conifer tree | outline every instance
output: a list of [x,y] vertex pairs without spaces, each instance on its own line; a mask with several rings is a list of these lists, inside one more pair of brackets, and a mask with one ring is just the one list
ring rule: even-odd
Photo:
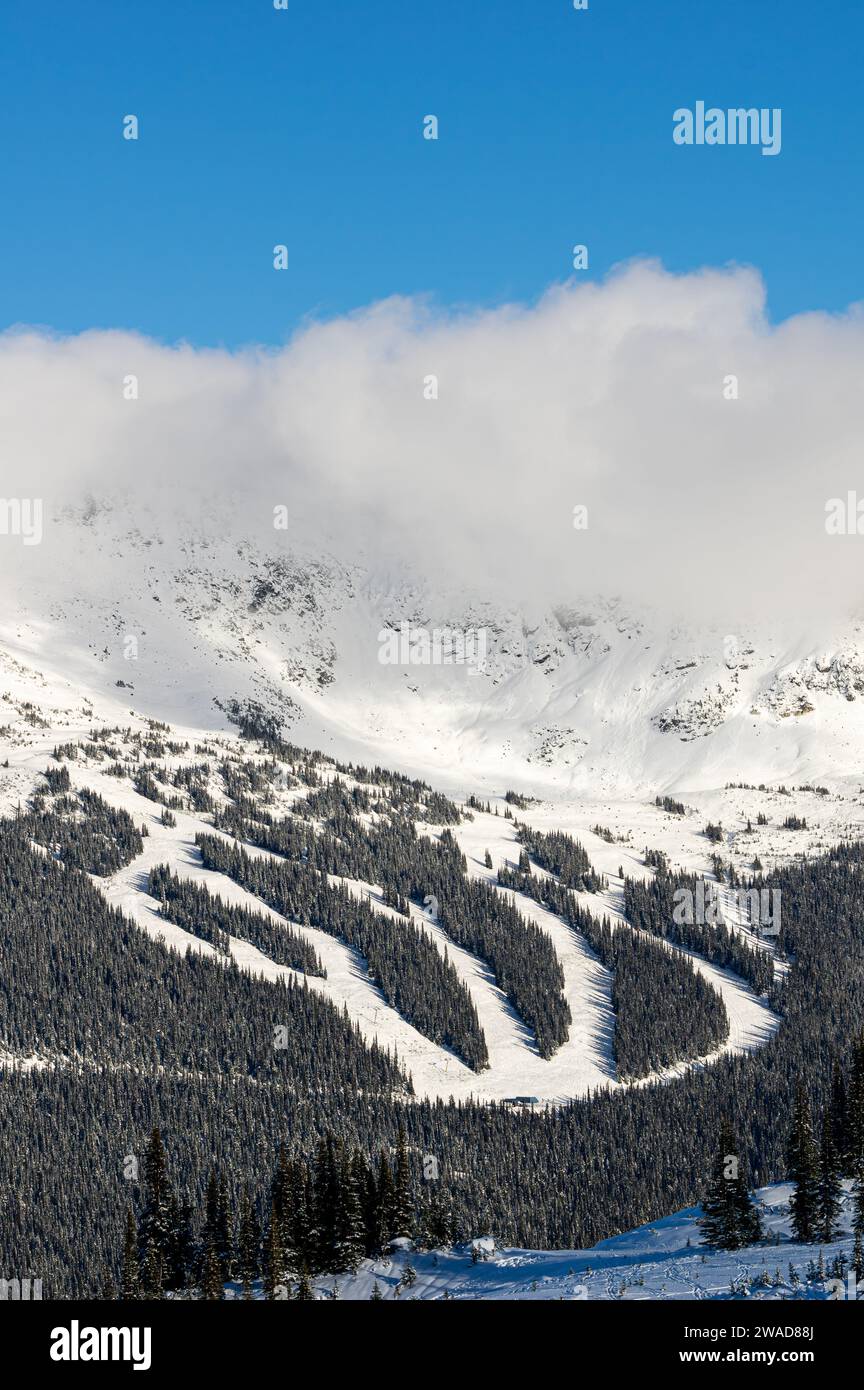
[[273,1299],[276,1295],[276,1291],[284,1285],[285,1271],[285,1259],[282,1241],[282,1224],[275,1195],[271,1201],[271,1211],[270,1220],[265,1241],[264,1252],[263,1289],[266,1298]]
[[365,1172],[363,1185],[361,1191],[362,1210],[365,1234],[365,1252],[368,1257],[374,1255],[380,1247],[378,1213],[379,1209],[378,1196],[378,1187],[372,1164],[364,1164]]
[[842,1207],[842,1187],[838,1157],[833,1135],[830,1112],[826,1110],[823,1119],[821,1139],[816,1216],[816,1235],[819,1240],[829,1243],[836,1238],[838,1217]]
[[139,1249],[141,1253],[142,1271],[149,1258],[150,1272],[147,1278],[158,1278],[159,1293],[146,1295],[150,1297],[161,1297],[165,1279],[169,1277],[173,1237],[176,1229],[175,1200],[168,1178],[166,1156],[159,1127],[154,1126],[145,1151],[143,1165],[144,1191],[144,1206],[139,1226]]
[[296,1271],[311,1258],[313,1250],[312,1214],[314,1210],[314,1192],[312,1186],[311,1175],[305,1162],[299,1158],[288,1165],[283,1218],[283,1245],[287,1269]]
[[453,1240],[453,1222],[450,1204],[443,1192],[436,1192],[429,1204],[426,1222],[429,1241],[433,1248],[443,1248],[449,1246]]
[[260,1228],[256,1210],[249,1191],[248,1185],[244,1185],[241,1198],[237,1246],[237,1272],[243,1288],[244,1297],[251,1298],[251,1287],[259,1274],[260,1250]]
[[336,1145],[332,1134],[319,1142],[316,1158],[314,1184],[314,1226],[312,1237],[314,1268],[318,1270],[327,1270],[334,1268],[336,1235],[336,1212],[339,1199],[339,1168],[337,1160]]
[[201,1289],[203,1299],[210,1301],[221,1301],[224,1296],[222,1266],[215,1233],[211,1231],[207,1238],[202,1262]]
[[761,1222],[746,1185],[742,1162],[738,1155],[738,1145],[732,1126],[724,1122],[720,1136],[720,1148],[714,1162],[699,1221],[705,1243],[715,1249],[734,1250],[753,1243],[761,1238]]
[[232,1277],[234,1261],[234,1245],[232,1235],[231,1204],[230,1205],[227,1174],[223,1171],[219,1173],[216,1232],[217,1236],[217,1250],[221,1266],[223,1282]]
[[375,1250],[381,1250],[393,1236],[395,1224],[395,1190],[392,1171],[386,1153],[382,1150],[380,1158],[376,1194],[373,1240]]
[[415,1225],[415,1199],[411,1174],[406,1135],[404,1126],[400,1123],[398,1135],[396,1170],[394,1186],[393,1219],[393,1237],[413,1238]]
[[859,1173],[864,1173],[864,1032],[857,1039],[853,1048],[852,1058],[847,1096],[847,1137],[844,1167],[844,1171],[851,1176],[857,1177]]
[[853,1258],[856,1271],[856,1280],[860,1281],[864,1276],[864,1172],[855,1179],[853,1187],[853,1213],[854,1253]]
[[289,1199],[290,1176],[289,1163],[284,1143],[280,1143],[277,1156],[277,1162],[271,1186],[271,1198],[276,1208],[280,1221],[284,1218]]
[[350,1159],[344,1154],[336,1200],[334,1253],[336,1268],[352,1272],[356,1270],[365,1252],[365,1233],[361,1200],[360,1177],[354,1154]]
[[819,1160],[813,1133],[810,1106],[803,1086],[799,1085],[793,1115],[788,1150],[788,1167],[790,1179],[797,1185],[790,1204],[793,1231],[797,1240],[802,1243],[811,1243],[815,1240],[818,1220],[819,1186]]
[[141,1296],[146,1300],[161,1300],[164,1293],[164,1262],[163,1257],[154,1240],[150,1239],[146,1245],[142,1265],[141,1288]]
[[204,1263],[208,1251],[213,1250],[218,1260],[219,1204],[219,1184],[217,1171],[212,1167],[208,1174],[204,1210],[204,1219],[202,1232],[199,1277],[203,1283],[204,1277]]
[[192,1259],[193,1242],[191,1221],[192,1217],[192,1206],[185,1201],[181,1204],[171,1190],[169,1197],[169,1225],[167,1259],[167,1275],[169,1287],[173,1289],[182,1289],[186,1284]]
[[122,1300],[129,1301],[137,1299],[140,1294],[140,1288],[137,1226],[131,1205],[128,1205],[126,1214],[124,1244],[122,1261],[120,1295]]
[[849,1171],[850,1153],[848,1105],[845,1080],[839,1061],[835,1058],[832,1075],[830,1114],[831,1128],[841,1174]]

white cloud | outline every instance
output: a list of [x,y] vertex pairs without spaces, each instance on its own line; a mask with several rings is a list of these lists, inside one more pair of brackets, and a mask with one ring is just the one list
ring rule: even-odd
[[[163,346],[129,333],[95,331],[68,339],[23,329],[0,336],[0,393],[4,462],[2,496],[44,496],[46,506],[123,491],[164,511],[166,519],[220,506],[223,526],[269,533],[273,505],[287,503],[307,537],[321,531],[346,559],[363,549],[377,562],[406,555],[456,585],[493,586],[519,598],[564,600],[579,593],[611,590],[665,603],[724,599],[730,615],[832,605],[859,598],[864,538],[825,536],[825,500],[864,488],[864,319],[857,308],[842,316],[802,315],[773,328],[765,319],[763,286],[756,272],[736,268],[675,276],[650,263],[625,267],[602,284],[556,286],[535,306],[443,315],[421,301],[391,300],[342,319],[306,327],[283,349],[231,352]],[[589,507],[588,531],[573,530],[571,513],[578,502]],[[423,382],[431,372],[439,379],[439,400],[424,400]],[[123,400],[123,378],[138,376],[140,399]],[[738,377],[739,400],[724,400],[723,382]]]

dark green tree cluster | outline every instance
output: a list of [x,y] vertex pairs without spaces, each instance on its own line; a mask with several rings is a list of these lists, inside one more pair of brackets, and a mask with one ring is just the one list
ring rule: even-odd
[[400,1068],[376,1047],[366,1047],[357,1028],[332,1003],[300,982],[256,979],[229,963],[222,965],[191,951],[184,956],[165,949],[109,904],[85,874],[68,870],[31,848],[20,822],[0,822],[0,980],[3,985],[0,1046],[14,1055],[111,1066],[155,1067],[226,1077],[242,1075],[291,1084],[297,1090],[322,1087],[403,1090],[408,1083]]
[[604,965],[612,972],[612,1001],[615,1017],[613,1048],[620,1079],[638,1079],[665,1067],[711,1054],[728,1039],[729,1021],[721,995],[693,966],[690,960],[657,943],[640,936],[623,923],[613,929],[607,918],[599,923],[585,912],[580,926]]
[[723,923],[676,921],[676,890],[687,890],[694,905],[698,899],[698,880],[695,875],[673,874],[662,870],[646,882],[625,878],[624,891],[625,897],[624,912],[632,926],[672,941],[702,956],[712,963],[740,975],[760,994],[768,992],[773,982],[773,963],[770,955],[763,949],[750,946],[740,933],[732,930]]
[[822,1109],[821,1121],[815,1128],[810,1100],[803,1084],[797,1090],[788,1141],[788,1174],[796,1187],[790,1205],[793,1230],[797,1239],[805,1244],[815,1241],[829,1243],[839,1236],[843,1197],[843,1178],[852,1179],[855,1243],[864,1240],[864,1036],[862,1032],[853,1045],[848,1084],[839,1062],[835,1063],[830,1092]]
[[584,846],[570,836],[561,832],[546,833],[537,831],[522,823],[516,822],[516,838],[538,865],[555,875],[564,887],[578,891],[597,892],[603,886],[601,878],[594,871]]
[[215,825],[241,839],[323,873],[384,885],[392,905],[397,898],[423,904],[428,896],[439,900],[439,922],[456,943],[491,964],[497,983],[526,1023],[533,1029],[541,1055],[549,1058],[568,1037],[571,1015],[563,993],[564,975],[550,938],[541,928],[525,920],[511,903],[487,884],[467,877],[467,863],[448,827],[437,837],[418,834],[410,816],[387,814],[373,827],[364,826],[342,802],[319,831],[295,816],[275,820],[259,810],[250,818],[238,813],[243,808],[228,808],[217,817]]
[[275,962],[314,976],[325,977],[326,973],[314,949],[307,940],[289,926],[245,907],[227,903],[219,896],[210,893],[206,887],[178,877],[167,865],[158,865],[149,872],[148,893],[159,901],[161,916],[211,944],[224,955],[228,953],[230,936],[248,942]]
[[302,925],[312,926],[341,939],[358,951],[367,963],[369,976],[378,984],[386,1000],[424,1035],[456,1052],[472,1068],[479,1071],[488,1065],[487,1048],[471,995],[447,957],[440,952],[427,933],[395,921],[361,901],[340,885],[332,886],[324,874],[305,863],[249,856],[243,849],[213,835],[199,834],[196,838],[205,866],[227,875],[283,916]]
[[733,1127],[727,1121],[722,1127],[718,1152],[715,1156],[709,1181],[702,1201],[699,1222],[705,1244],[715,1249],[734,1250],[754,1244],[762,1238],[762,1226],[758,1211],[748,1191],[745,1168]]
[[167,792],[160,786],[153,773],[158,773],[160,782],[165,775],[157,763],[143,764],[133,772],[133,788],[139,795],[173,810],[186,810],[185,797]]
[[[53,809],[46,809],[41,798],[35,797],[32,810],[17,818],[17,826],[21,834],[49,850],[70,869],[80,869],[98,876],[108,876],[124,866],[144,850],[142,835],[127,812],[110,806],[100,795],[88,789],[81,789],[76,793],[62,795],[55,800]],[[60,791],[63,771],[68,785],[68,771],[65,767],[56,772],[49,768]]]
[[624,923],[612,927],[607,918],[600,920],[581,905],[573,892],[552,878],[532,875],[529,868],[520,870],[500,869],[497,877],[502,886],[526,893],[562,918],[574,930],[582,935],[607,969],[612,972],[612,1000],[614,1011],[613,1054],[620,1079],[639,1079],[678,1062],[704,1056],[716,1050],[728,1037],[729,1022],[721,996],[695,969],[688,959],[671,952],[664,944],[639,935]]
[[382,1148],[375,1160],[329,1132],[320,1139],[312,1157],[301,1153],[291,1156],[281,1143],[270,1185],[256,1193],[248,1181],[229,1181],[226,1171],[211,1167],[201,1205],[179,1201],[172,1183],[160,1128],[153,1127],[144,1152],[137,1214],[132,1202],[126,1208],[116,1287],[121,1300],[159,1300],[169,1293],[220,1301],[227,1283],[238,1282],[248,1297],[260,1280],[262,1295],[272,1299],[309,1296],[309,1275],[356,1271],[362,1259],[381,1254],[393,1241],[408,1240],[429,1247],[449,1244],[453,1234],[448,1204],[422,1188],[414,1176],[405,1129],[400,1126],[394,1151]]

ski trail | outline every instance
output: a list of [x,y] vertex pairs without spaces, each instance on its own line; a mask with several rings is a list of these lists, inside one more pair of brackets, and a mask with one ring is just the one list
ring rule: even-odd
[[[454,943],[428,913],[411,905],[411,925],[426,931],[441,952],[445,951],[471,993],[489,1050],[490,1069],[476,1074],[451,1052],[426,1038],[391,1007],[367,974],[365,963],[356,951],[324,932],[292,921],[290,925],[313,945],[327,973],[326,980],[300,974],[269,959],[250,944],[231,937],[230,954],[241,968],[269,979],[297,977],[347,1011],[365,1040],[397,1054],[410,1075],[417,1098],[490,1102],[521,1096],[535,1097],[541,1105],[560,1103],[603,1087],[617,1087],[612,1054],[613,1019],[610,976],[582,939],[548,909],[519,894],[496,887],[497,865],[518,860],[518,848],[510,820],[475,812],[475,819],[454,828],[472,875],[491,883],[550,936],[562,965],[573,1020],[567,1042],[547,1062],[538,1055],[535,1038],[497,986],[490,965]],[[199,831],[234,840],[188,812],[175,811],[176,827],[161,825],[161,807],[93,769],[80,766],[69,768],[76,784],[92,788],[149,828],[142,853],[108,879],[94,879],[109,902],[125,911],[151,936],[182,952],[189,948],[222,960],[210,945],[161,917],[146,888],[150,868],[166,862],[176,874],[201,884],[227,902],[252,908],[279,922],[286,920],[228,877],[204,867],[194,840]],[[666,1079],[731,1052],[749,1050],[765,1041],[779,1021],[736,977],[693,956],[693,964],[721,991],[730,1018],[730,1038],[710,1057],[664,1070],[645,1080]],[[333,878],[386,913],[377,885]],[[608,897],[580,894],[580,900],[593,911],[621,919]],[[250,857],[279,858],[265,849],[243,845]],[[486,847],[494,858],[491,871],[482,861]]]

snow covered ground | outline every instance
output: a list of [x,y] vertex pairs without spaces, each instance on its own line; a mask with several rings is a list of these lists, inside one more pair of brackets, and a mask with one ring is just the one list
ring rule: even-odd
[[[645,798],[658,792],[708,791],[745,778],[755,783],[842,781],[857,766],[864,741],[864,623],[828,618],[818,633],[767,622],[729,632],[592,594],[568,593],[557,607],[540,609],[478,592],[468,593],[392,565],[384,555],[344,562],[313,527],[243,536],[209,517],[195,527],[103,497],[99,503],[51,517],[50,546],[15,551],[15,566],[0,574],[4,603],[0,640],[17,659],[66,677],[92,700],[111,695],[123,680],[136,707],[169,722],[201,727],[226,726],[215,700],[253,697],[280,713],[295,741],[348,759],[399,767],[459,795],[500,791],[502,782],[553,799]],[[482,666],[381,663],[381,632],[404,624],[417,631],[484,632],[488,650]]]
[[[315,1280],[316,1295],[321,1299],[368,1300],[376,1286],[383,1299],[526,1300],[723,1300],[848,1299],[855,1279],[832,1280],[831,1269],[837,1255],[852,1258],[851,1213],[848,1186],[839,1239],[824,1246],[800,1246],[791,1238],[788,1213],[791,1184],[775,1184],[755,1192],[766,1236],[762,1243],[733,1252],[714,1252],[703,1247],[697,1222],[698,1208],[689,1208],[584,1250],[536,1251],[496,1247],[491,1237],[472,1242],[484,1258],[473,1261],[471,1246],[423,1253],[400,1247],[381,1259],[365,1261],[355,1275],[322,1276]],[[825,1277],[807,1281],[810,1264],[818,1268],[821,1255]],[[227,1297],[241,1297],[241,1289],[229,1284]],[[413,1283],[405,1283],[408,1269],[417,1277]]]
[[[293,737],[314,731],[308,710],[321,715],[317,745],[422,775],[436,787],[463,800],[471,791],[489,800],[497,815],[474,810],[454,831],[474,876],[494,884],[498,867],[519,859],[513,822],[503,816],[507,786],[532,798],[515,816],[542,830],[563,830],[579,839],[610,884],[603,894],[581,896],[588,909],[620,921],[623,874],[646,877],[645,848],[663,851],[673,868],[709,875],[714,852],[746,874],[759,861],[766,869],[864,833],[864,790],[857,777],[839,776],[829,690],[822,728],[827,754],[819,761],[819,740],[810,739],[787,765],[794,770],[811,765],[814,784],[725,786],[726,755],[712,762],[709,743],[697,737],[688,743],[686,766],[675,758],[666,769],[633,746],[633,783],[624,793],[614,779],[569,778],[526,763],[524,747],[502,761],[500,742],[473,762],[463,755],[484,742],[488,709],[462,710],[474,731],[458,752],[437,738],[427,719],[431,689],[426,688],[423,720],[405,723],[405,739],[391,741],[385,720],[367,719],[362,739],[356,733],[370,707],[364,697],[340,725],[337,700],[325,708],[325,690],[303,696],[305,714]],[[722,1298],[737,1295],[760,1298],[827,1297],[825,1285],[807,1281],[807,1263],[820,1253],[791,1243],[785,1209],[789,1190],[781,1185],[759,1193],[770,1241],[732,1256],[702,1251],[693,1211],[682,1212],[581,1252],[492,1251],[476,1262],[466,1249],[425,1254],[400,1251],[337,1280],[340,1298],[370,1298],[376,1282],[383,1298]],[[513,894],[519,910],[547,931],[561,960],[573,1021],[569,1040],[546,1062],[483,963],[450,941],[429,912],[412,906],[412,922],[429,933],[469,987],[488,1043],[491,1067],[479,1076],[413,1029],[382,997],[357,953],[322,932],[293,924],[312,942],[327,971],[327,980],[309,978],[309,985],[348,1010],[365,1037],[399,1053],[419,1097],[494,1100],[527,1094],[549,1105],[617,1083],[611,1054],[612,1018],[609,974],[578,936],[539,904]],[[153,694],[158,671],[150,670],[145,697],[113,680],[147,668],[111,665],[112,680],[99,679],[94,640],[87,656],[74,642],[58,643],[50,628],[12,622],[0,644],[0,798],[0,815],[10,815],[29,798],[56,744],[86,739],[94,726],[117,725],[142,731],[165,707]],[[145,888],[150,867],[163,862],[230,901],[269,911],[234,882],[204,869],[194,843],[196,832],[212,828],[196,816],[176,811],[176,826],[162,826],[160,808],[83,758],[68,765],[74,785],[91,787],[150,830],[141,856],[99,885],[108,898],[169,947],[215,955],[210,946],[160,918]],[[159,658],[176,663],[172,687],[188,719],[173,726],[171,737],[248,752],[212,705],[210,653],[185,662],[182,632]],[[731,1024],[726,1047],[689,1065],[709,1065],[726,1051],[740,1053],[762,1046],[779,1021],[741,980],[694,957],[694,964],[721,992]],[[230,952],[243,969],[272,978],[294,973],[233,938]],[[759,761],[748,771],[746,740],[729,781],[759,782],[784,762]],[[673,789],[686,813],[674,815],[654,804],[654,796]],[[353,883],[348,886],[385,911],[377,885]],[[703,833],[708,821],[723,825],[722,840],[714,846]],[[39,1066],[45,1059],[0,1057],[0,1065]],[[829,1262],[852,1244],[846,1235],[823,1253]],[[515,717],[524,719],[517,674],[511,692]],[[782,828],[791,814],[807,820],[802,831]],[[319,1296],[333,1296],[333,1279],[318,1280]],[[439,695],[455,718],[451,695],[442,686]],[[410,1262],[417,1280],[408,1288],[403,1277]],[[691,783],[677,774],[699,770]]]
[[[454,1055],[430,1042],[387,1005],[356,953],[324,933],[301,927],[325,964],[328,979],[309,983],[348,1011],[365,1036],[396,1052],[409,1070],[418,1096],[492,1100],[527,1094],[550,1104],[616,1083],[611,1051],[612,1023],[609,975],[583,942],[544,908],[519,894],[517,907],[549,933],[562,964],[573,1020],[569,1041],[548,1062],[539,1057],[532,1038],[496,985],[486,964],[449,942],[429,914],[412,907],[412,920],[445,949],[472,993],[487,1040],[492,1066],[477,1076]],[[595,867],[610,880],[606,893],[582,896],[588,909],[618,920],[622,904],[620,871],[635,877],[651,874],[643,862],[646,847],[664,852],[673,866],[709,875],[714,851],[745,874],[757,859],[767,868],[864,832],[864,801],[857,777],[819,788],[733,787],[679,793],[686,814],[674,815],[655,805],[653,797],[570,796],[534,799],[515,815],[542,830],[561,829],[582,840]],[[0,813],[11,814],[28,798],[56,743],[85,739],[95,724],[146,729],[146,718],[126,689],[94,694],[49,665],[39,669],[0,644],[0,764]],[[237,885],[204,869],[194,844],[195,834],[210,825],[178,811],[176,828],[161,825],[159,808],[95,765],[79,761],[70,767],[74,783],[94,787],[110,802],[128,810],[151,831],[142,855],[101,886],[111,901],[132,915],[144,929],[175,947],[212,954],[211,947],[161,919],[146,892],[146,875],[153,864],[167,862],[180,874],[199,881],[233,902],[262,907]],[[499,865],[519,859],[512,821],[503,816],[507,769],[488,796],[498,815],[475,811],[455,831],[473,876],[493,882]],[[778,1021],[741,980],[696,958],[693,965],[721,991],[730,1021],[730,1036],[722,1051],[742,1052],[763,1045]],[[207,723],[174,727],[173,738],[195,742],[220,740],[223,748],[241,748],[236,736],[210,719]],[[271,977],[290,974],[245,942],[233,940],[231,953],[243,968]],[[723,824],[723,841],[716,847],[703,834],[708,821]],[[384,910],[375,884],[352,887]],[[784,830],[782,821],[792,813],[806,820],[806,830]],[[493,869],[484,865],[488,848]]]
[[[551,1105],[605,1086],[617,1087],[612,1048],[611,978],[581,938],[545,908],[518,894],[517,907],[550,935],[563,968],[573,1020],[568,1040],[549,1061],[540,1057],[533,1038],[494,981],[489,966],[449,940],[430,914],[412,906],[412,921],[448,953],[475,1002],[489,1048],[490,1068],[477,1075],[451,1052],[429,1041],[388,1005],[356,952],[321,931],[293,924],[313,944],[327,972],[326,979],[309,978],[309,985],[348,1011],[367,1039],[396,1052],[410,1073],[417,1097],[497,1100],[525,1094]],[[177,811],[173,827],[161,823],[161,808],[94,764],[81,759],[68,764],[74,785],[90,787],[149,829],[142,853],[107,880],[96,880],[108,899],[172,948],[217,956],[210,945],[162,918],[146,890],[149,870],[161,862],[227,900],[278,916],[229,879],[204,868],[195,844],[196,833],[213,829],[206,820]],[[10,714],[18,716],[0,744],[10,763],[0,776],[5,812],[26,801],[56,744],[86,738],[94,723],[146,726],[115,699],[92,705],[72,687],[7,661],[5,676]],[[709,1063],[726,1051],[743,1052],[764,1042],[778,1021],[742,981],[701,961],[695,962],[722,993],[731,1024],[727,1045],[694,1065]],[[476,811],[455,830],[472,874],[494,884],[498,866],[519,859],[512,820]],[[247,943],[232,938],[230,952],[241,968],[271,978],[294,974]],[[588,813],[582,806],[562,805],[524,813],[536,823],[570,829]],[[607,895],[583,897],[590,909],[617,917],[614,881]],[[609,846],[594,835],[583,835],[599,867],[607,867]],[[211,730],[176,728],[171,736],[194,745],[212,736]],[[349,884],[385,912],[377,885]],[[219,735],[224,747],[240,747],[233,735]],[[484,866],[485,849],[490,851],[494,869]],[[655,808],[641,808],[650,823]],[[295,793],[282,795],[287,806]],[[678,1075],[681,1066],[662,1074]]]

